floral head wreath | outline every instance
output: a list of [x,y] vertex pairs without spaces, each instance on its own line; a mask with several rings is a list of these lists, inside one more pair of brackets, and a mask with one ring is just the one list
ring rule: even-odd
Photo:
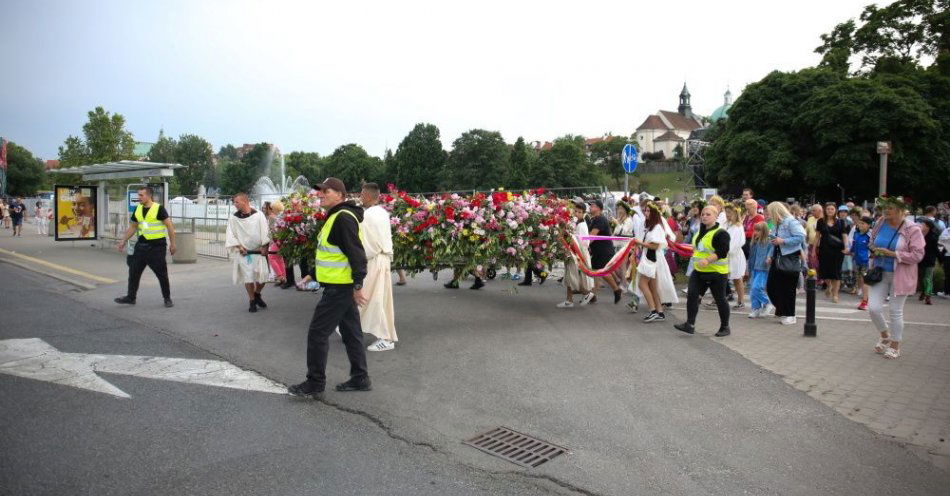
[[889,196],[885,195],[877,198],[875,201],[875,205],[881,208],[892,207],[896,207],[905,210],[909,210],[911,205],[911,200],[909,197],[899,196]]
[[647,207],[650,209],[655,210],[658,214],[662,215],[662,211],[660,207],[655,202],[651,201],[647,203]]

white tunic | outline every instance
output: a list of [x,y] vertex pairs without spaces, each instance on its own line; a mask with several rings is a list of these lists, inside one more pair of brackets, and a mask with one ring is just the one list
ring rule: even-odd
[[226,233],[225,248],[231,252],[233,269],[232,270],[232,280],[234,284],[266,283],[269,275],[269,266],[266,254],[253,254],[241,255],[237,247],[242,246],[248,251],[260,251],[263,245],[270,243],[269,226],[266,218],[261,212],[255,211],[247,218],[240,218],[235,215],[229,216]]
[[745,234],[743,226],[740,222],[739,224],[729,225],[724,226],[730,237],[730,249],[728,253],[729,279],[733,280],[741,278],[745,276],[747,265],[747,261],[744,253],[742,249],[745,241]]
[[363,235],[363,245],[367,260],[367,274],[363,284],[363,291],[368,299],[366,306],[360,308],[360,318],[363,331],[379,338],[395,342],[397,338],[394,322],[394,310],[391,273],[391,261],[393,253],[391,224],[389,213],[382,207],[377,205],[366,209],[361,227]]
[[[672,233],[664,218],[645,235],[644,243],[658,243],[659,245],[656,251],[656,274],[657,286],[661,303],[678,303],[679,301],[671,271],[665,257],[665,253]],[[636,278],[632,284],[636,295],[643,300],[644,296],[638,285],[641,274],[637,271]],[[646,260],[647,250],[644,246],[640,259],[641,263]]]

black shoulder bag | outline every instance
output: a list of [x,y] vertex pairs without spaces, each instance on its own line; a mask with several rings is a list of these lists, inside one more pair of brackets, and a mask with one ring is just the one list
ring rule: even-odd
[[[877,262],[879,257],[875,256],[875,266],[867,271],[863,278],[864,283],[870,285],[874,285],[882,281],[884,273],[884,269]],[[885,246],[889,247],[905,222],[902,221],[901,225],[897,228],[889,241]]]
[[775,246],[774,249],[773,263],[777,270],[786,274],[798,274],[802,272],[802,265],[800,253],[800,250],[787,255],[782,255],[779,246]]

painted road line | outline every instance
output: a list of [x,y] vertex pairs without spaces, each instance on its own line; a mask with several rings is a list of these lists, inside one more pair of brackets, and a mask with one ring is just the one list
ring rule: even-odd
[[0,373],[89,390],[124,398],[131,398],[128,394],[100,377],[96,373],[110,373],[186,383],[279,394],[286,394],[286,387],[251,371],[245,370],[223,361],[144,356],[87,354],[61,352],[40,338],[0,340]]
[[0,249],[0,254],[3,254],[11,256],[57,270],[86,278],[95,281],[107,284],[112,284],[119,281],[96,275],[69,267],[57,264],[33,257],[17,253],[1,248]]
[[95,289],[96,285],[94,284],[83,282],[68,276],[50,270],[46,270],[11,258],[0,257],[0,263],[4,263],[15,266],[28,271],[46,276],[78,287],[82,289],[89,290]]

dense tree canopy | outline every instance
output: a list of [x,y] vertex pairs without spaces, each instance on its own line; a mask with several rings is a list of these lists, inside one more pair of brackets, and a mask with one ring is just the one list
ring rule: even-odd
[[31,152],[13,142],[7,142],[7,185],[6,194],[13,196],[29,196],[33,195],[46,184],[46,180],[43,162],[33,156]]
[[[747,87],[730,110],[729,118],[715,136],[707,154],[706,180],[730,192],[748,185],[767,197],[806,196],[837,197],[839,183],[855,199],[869,199],[877,195],[879,168],[876,141],[891,141],[893,151],[889,159],[888,192],[906,194],[923,201],[935,201],[946,196],[945,185],[950,173],[950,87],[946,33],[934,27],[947,24],[947,10],[933,10],[945,1],[902,0],[882,8],[869,5],[861,16],[861,26],[850,19],[822,37],[824,43],[817,51],[825,55],[819,67],[788,73],[774,72]],[[861,70],[849,74],[850,60],[859,58]]]
[[391,162],[392,167],[387,167],[388,182],[395,183],[399,188],[410,191],[434,191],[440,187],[439,181],[443,174],[447,155],[443,148],[438,127],[432,124],[420,123],[415,126],[399,144]]
[[508,167],[510,151],[501,134],[497,132],[478,129],[473,129],[462,134],[453,144],[453,148],[446,165],[443,189],[489,189],[504,187],[506,179],[509,175]]

